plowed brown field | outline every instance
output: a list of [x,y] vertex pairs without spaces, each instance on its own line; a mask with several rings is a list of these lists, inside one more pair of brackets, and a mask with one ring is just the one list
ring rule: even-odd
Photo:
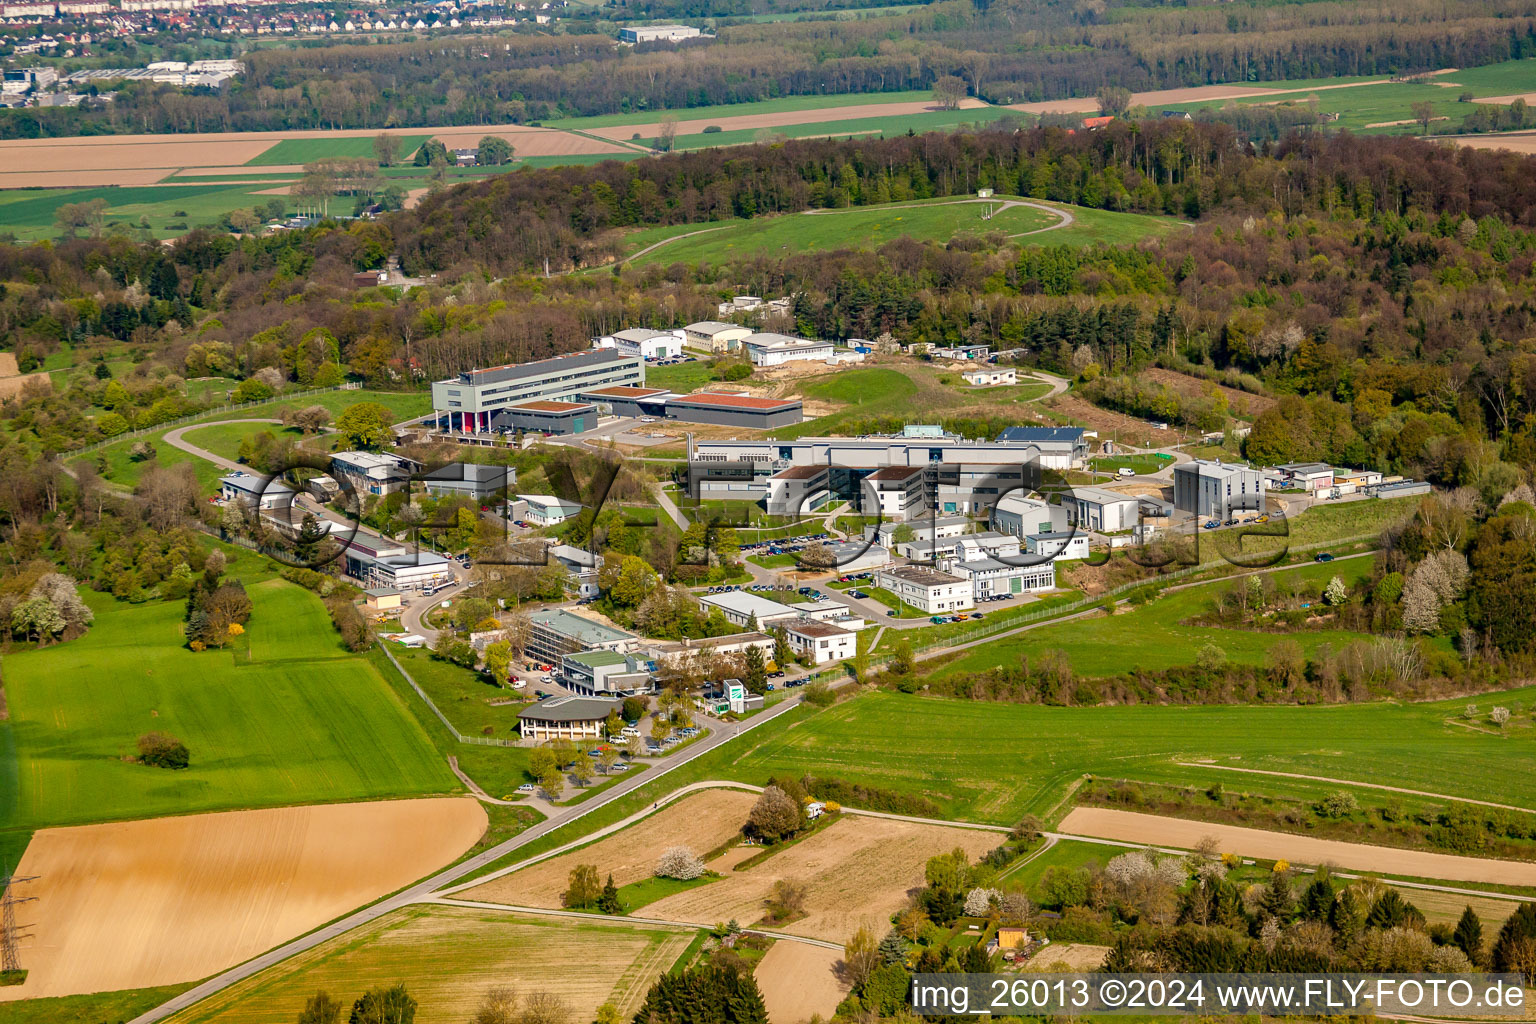
[[773,1024],[801,1024],[815,1016],[829,1020],[850,987],[838,974],[842,956],[837,950],[795,941],[778,941],[765,955],[756,968],[754,974],[761,990],[769,1021]]
[[16,872],[38,880],[16,886],[18,895],[36,897],[22,915],[33,937],[22,943],[21,958],[29,973],[23,986],[0,988],[0,1001],[186,983],[227,968],[402,887],[453,861],[478,840],[486,826],[486,814],[471,798],[436,798],[229,812],[45,830],[35,834]]
[[576,864],[595,864],[602,879],[612,872],[616,885],[622,886],[652,876],[660,855],[673,845],[687,845],[697,856],[709,852],[739,831],[757,797],[749,792],[721,789],[692,794],[632,826],[578,850],[563,854],[458,894],[459,898],[542,908],[560,908],[560,894],[568,887],[569,873]]

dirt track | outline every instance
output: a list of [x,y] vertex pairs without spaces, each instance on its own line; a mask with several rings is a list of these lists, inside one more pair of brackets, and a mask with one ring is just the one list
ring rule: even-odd
[[21,956],[29,975],[22,986],[0,988],[0,1001],[147,987],[193,981],[232,966],[404,886],[457,858],[483,834],[485,811],[471,798],[434,798],[217,813],[38,831],[29,845],[16,873],[39,878],[18,888],[18,895],[38,897],[21,915],[33,937],[22,942]]
[[766,954],[756,968],[754,973],[762,993],[769,1021],[773,1024],[800,1024],[816,1015],[829,1020],[849,989],[839,976],[837,968],[843,957],[837,950],[791,941],[778,941]]
[[1215,836],[1223,852],[1267,859],[1283,859],[1302,864],[1330,863],[1341,868],[1439,880],[1536,887],[1536,864],[1483,859],[1320,839],[1305,836],[1095,807],[1077,807],[1059,824],[1062,833],[1192,850],[1206,836]]

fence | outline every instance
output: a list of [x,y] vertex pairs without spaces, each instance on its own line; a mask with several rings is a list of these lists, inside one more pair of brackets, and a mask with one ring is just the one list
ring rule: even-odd
[[250,402],[226,404],[140,428],[136,428],[65,453],[66,457],[73,457],[90,453],[117,442],[179,426],[198,422],[222,414],[338,391],[360,389],[362,385],[356,382],[349,382],[334,387],[276,394],[271,397]]
[[482,736],[471,736],[460,733],[457,729],[407,671],[384,642],[380,642],[379,646],[381,650],[408,684],[428,707],[457,742],[486,746],[514,747],[519,745],[518,741]]

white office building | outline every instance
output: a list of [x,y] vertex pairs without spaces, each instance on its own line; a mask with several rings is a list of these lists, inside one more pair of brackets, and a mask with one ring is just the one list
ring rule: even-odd
[[697,595],[700,604],[706,614],[715,609],[719,610],[729,622],[736,626],[749,627],[755,618],[758,628],[767,627],[771,624],[801,617],[798,609],[745,591],[729,591],[722,593]]
[[522,511],[514,514],[537,527],[556,525],[578,515],[584,507],[579,503],[562,499],[549,495],[517,495],[517,501],[522,504]]
[[954,612],[974,608],[974,594],[971,581],[933,568],[909,565],[877,570],[875,574],[876,585],[897,595],[900,599],[930,615]]
[[1011,597],[1033,592],[1053,590],[1056,586],[1054,564],[1049,562],[1037,565],[1019,565],[984,556],[963,561],[956,559],[945,564],[948,572],[971,583],[975,599],[979,601],[996,597]]
[[770,367],[797,361],[826,361],[834,357],[834,345],[830,342],[818,341],[768,332],[748,335],[740,343],[746,350],[751,361],[755,366]]
[[1054,561],[1087,559],[1090,553],[1089,540],[1087,534],[1074,531],[1054,531],[1026,535],[1025,540],[1025,550],[1027,554],[1050,558]]
[[815,666],[851,658],[857,653],[857,634],[830,623],[811,619],[799,619],[785,625],[785,639],[797,656],[807,656]]

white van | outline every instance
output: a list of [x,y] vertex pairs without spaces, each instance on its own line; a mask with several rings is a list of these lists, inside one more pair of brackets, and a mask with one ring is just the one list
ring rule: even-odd
[[1117,475],[1122,478],[1134,477],[1136,473],[1134,469],[1129,467],[1120,467],[1117,471]]

